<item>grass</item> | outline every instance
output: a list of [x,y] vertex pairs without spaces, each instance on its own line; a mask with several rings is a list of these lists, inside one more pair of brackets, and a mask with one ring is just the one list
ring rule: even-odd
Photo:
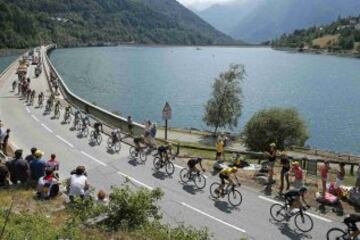
[[[337,43],[340,35],[338,34],[336,35],[327,35],[313,40],[312,43],[314,45],[316,45],[320,47],[321,48],[325,48],[329,46],[333,45]],[[329,43],[331,44],[328,44]]]

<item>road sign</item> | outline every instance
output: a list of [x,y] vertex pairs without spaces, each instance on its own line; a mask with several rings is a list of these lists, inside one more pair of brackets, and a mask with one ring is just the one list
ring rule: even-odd
[[172,110],[168,102],[167,101],[164,107],[162,112],[163,120],[166,120],[164,121],[171,119],[172,115]]

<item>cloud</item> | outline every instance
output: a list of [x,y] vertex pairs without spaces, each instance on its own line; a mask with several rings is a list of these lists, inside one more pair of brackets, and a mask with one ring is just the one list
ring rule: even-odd
[[197,10],[201,10],[206,8],[214,4],[219,3],[223,3],[231,1],[232,0],[176,0],[185,6],[187,7],[191,7],[197,9]]

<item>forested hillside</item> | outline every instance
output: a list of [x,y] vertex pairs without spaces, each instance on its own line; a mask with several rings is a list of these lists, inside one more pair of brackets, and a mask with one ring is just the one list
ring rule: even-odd
[[178,44],[234,44],[235,42],[229,37],[216,30],[211,26],[174,0],[47,0],[0,0],[0,48],[23,48],[40,44],[42,42],[55,42],[60,45],[65,46],[117,43],[125,43]]

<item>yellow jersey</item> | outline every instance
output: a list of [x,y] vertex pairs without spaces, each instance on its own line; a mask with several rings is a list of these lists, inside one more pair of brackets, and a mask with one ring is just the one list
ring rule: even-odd
[[222,153],[224,150],[224,142],[222,141],[220,141],[216,143],[216,150],[218,153]]
[[230,168],[225,168],[220,171],[220,174],[223,174],[228,175],[232,173],[233,173],[233,168],[232,168],[228,167]]

